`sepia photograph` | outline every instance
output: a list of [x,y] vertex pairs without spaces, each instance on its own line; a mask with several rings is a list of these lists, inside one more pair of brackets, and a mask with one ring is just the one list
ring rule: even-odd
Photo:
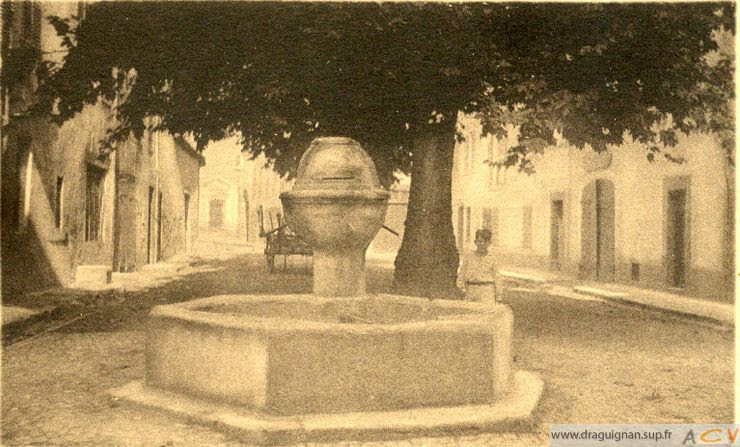
[[263,446],[358,447],[487,446],[620,447],[740,446],[740,425],[736,425],[735,80],[736,7],[734,2],[648,2],[0,0],[0,189],[1,375],[0,446]]

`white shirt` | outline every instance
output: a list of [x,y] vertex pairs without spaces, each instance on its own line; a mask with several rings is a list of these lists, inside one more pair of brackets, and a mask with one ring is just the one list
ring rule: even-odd
[[460,267],[458,277],[458,285],[463,288],[466,288],[468,282],[494,282],[496,279],[497,269],[495,260],[490,251],[484,255],[479,254],[476,250],[465,255]]

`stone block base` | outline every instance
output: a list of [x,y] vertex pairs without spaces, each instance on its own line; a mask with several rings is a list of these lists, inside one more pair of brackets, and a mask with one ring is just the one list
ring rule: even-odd
[[537,374],[518,370],[514,375],[511,388],[500,399],[489,405],[471,405],[447,407],[432,407],[387,411],[297,415],[281,417],[256,413],[242,407],[222,404],[145,386],[142,381],[133,382],[108,392],[112,398],[154,409],[162,410],[187,421],[211,426],[245,442],[266,445],[276,445],[343,440],[359,440],[390,439],[427,436],[443,436],[474,431],[501,432],[522,432],[535,430],[533,414],[544,389],[544,382]]
[[112,280],[112,270],[110,266],[104,265],[81,265],[76,267],[75,284],[85,285],[90,284],[109,284]]

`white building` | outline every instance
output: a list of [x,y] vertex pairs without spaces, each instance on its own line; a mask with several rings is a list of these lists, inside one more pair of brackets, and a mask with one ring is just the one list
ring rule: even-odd
[[700,134],[681,137],[670,153],[685,158],[685,164],[672,163],[659,155],[653,163],[646,159],[646,148],[629,141],[600,155],[587,148],[581,151],[563,142],[534,158],[536,174],[519,173],[517,168],[492,167],[486,160],[499,160],[516,141],[516,132],[513,128],[507,139],[498,140],[490,136],[482,137],[479,123],[470,117],[460,117],[466,141],[456,144],[453,175],[453,223],[459,248],[470,249],[476,228],[489,227],[493,233],[493,250],[501,260],[501,265],[523,266],[564,272],[581,278],[659,288],[720,301],[732,301],[733,251],[731,242],[734,213],[731,175],[723,150],[714,137]]

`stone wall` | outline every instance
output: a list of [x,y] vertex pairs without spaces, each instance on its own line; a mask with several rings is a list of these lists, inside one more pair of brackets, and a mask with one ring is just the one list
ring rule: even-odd
[[[113,207],[115,189],[113,167],[116,154],[98,158],[97,140],[101,137],[107,114],[105,108],[88,106],[74,119],[59,127],[42,118],[17,118],[12,120],[6,134],[8,138],[3,155],[2,204],[3,226],[3,282],[5,291],[39,288],[56,285],[67,285],[74,281],[74,271],[78,264],[110,264],[112,259]],[[88,166],[94,166],[102,173],[99,225],[97,237],[92,240],[85,240],[85,203]],[[57,206],[61,208],[59,223],[56,214]],[[61,194],[56,192],[61,185]]]
[[[147,227],[150,223],[148,213],[149,187],[162,196],[160,255],[163,260],[185,250],[184,192],[190,192],[192,214],[197,229],[198,171],[203,161],[181,138],[176,142],[172,136],[147,134],[143,141],[131,140],[119,143],[113,152],[107,153],[100,144],[107,128],[114,125],[110,108],[105,104],[89,105],[61,126],[53,125],[48,118],[29,118],[27,111],[34,100],[35,76],[34,72],[10,86],[11,117],[6,116],[2,154],[2,288],[4,296],[26,290],[73,284],[77,266],[94,264],[107,266],[119,271],[129,271],[155,260],[147,251],[158,248],[147,243]],[[61,42],[50,23],[44,21],[41,25],[40,46],[45,59],[59,62],[63,56]],[[43,16],[55,15],[69,17],[77,13],[77,3],[38,2]]]

